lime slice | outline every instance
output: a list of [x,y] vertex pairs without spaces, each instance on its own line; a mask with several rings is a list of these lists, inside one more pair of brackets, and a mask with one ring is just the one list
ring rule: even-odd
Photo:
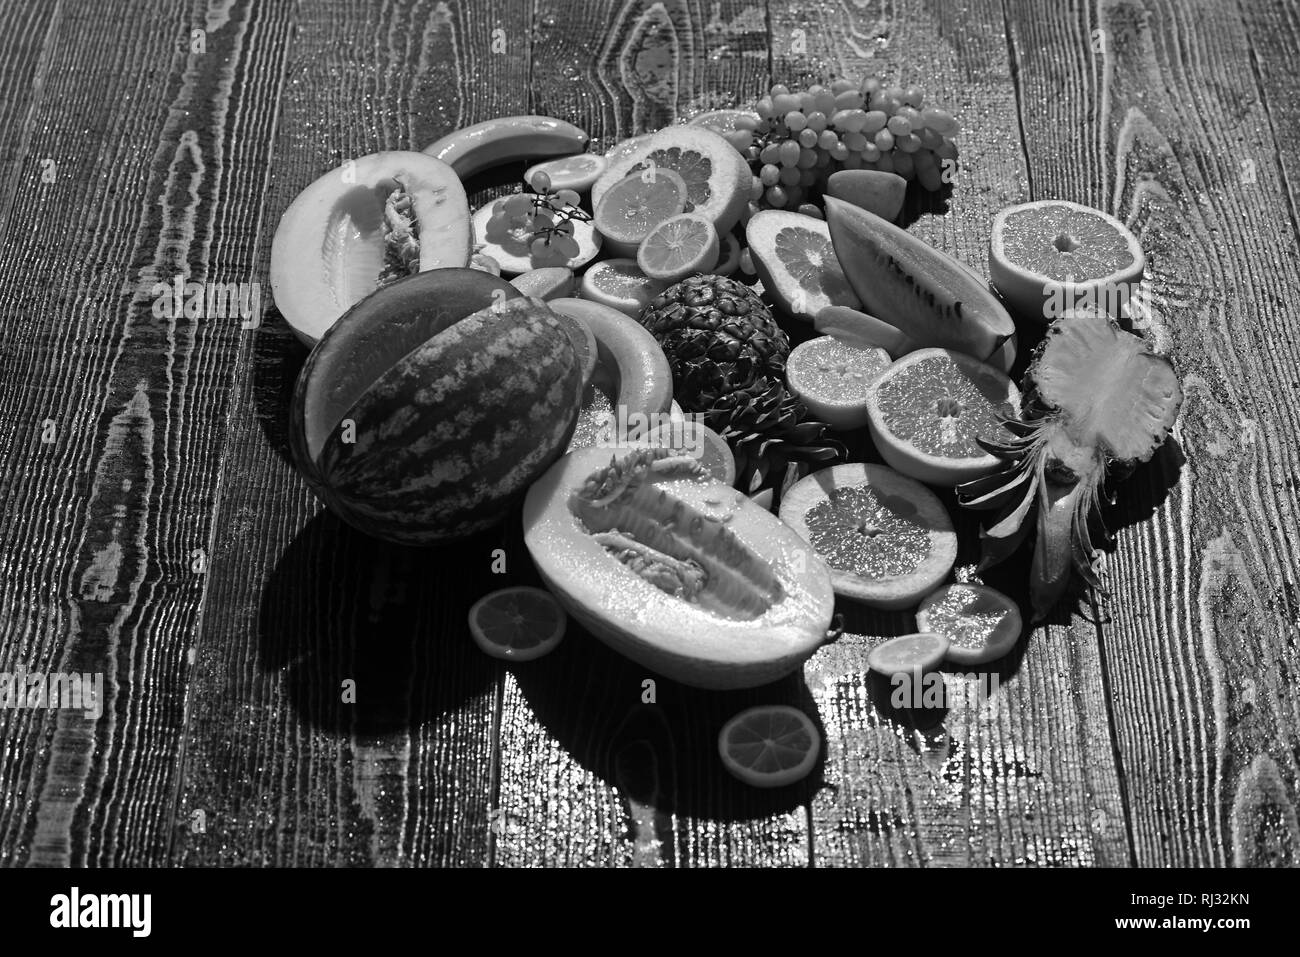
[[734,456],[727,442],[714,430],[699,422],[682,418],[681,422],[667,421],[652,431],[641,440],[648,444],[686,451],[698,459],[706,472],[725,485],[734,485],[736,478],[736,468]]
[[802,343],[792,351],[787,361],[786,373],[788,386],[803,402],[813,419],[822,421],[839,430],[859,428],[867,424],[867,400],[871,384],[890,363],[889,353],[879,348],[860,349],[845,344],[830,336],[822,336]]
[[685,180],[672,169],[654,170],[654,175],[631,175],[613,185],[604,195],[596,208],[594,221],[596,229],[608,240],[628,246],[638,246],[656,225],[684,210],[687,200],[687,186]]
[[564,635],[567,615],[548,592],[538,588],[518,586],[493,592],[476,602],[469,611],[469,626],[475,643],[490,656],[511,661],[529,661],[545,655],[556,647]]
[[877,449],[888,464],[908,476],[935,486],[950,487],[999,470],[1001,461],[978,444],[977,439],[1008,441],[1014,438],[1001,422],[1004,417],[1019,414],[1019,391],[1003,373],[962,353],[938,347],[911,352],[888,367],[873,384],[868,399],[869,430]]
[[581,297],[606,305],[634,318],[663,290],[664,284],[645,275],[634,259],[616,258],[595,263],[584,273],[581,285]]
[[783,495],[778,516],[795,530],[830,567],[835,593],[878,608],[897,609],[914,606],[922,596],[934,590],[949,573],[957,555],[957,539],[950,519],[940,500],[923,485],[889,468],[875,464],[851,463],[827,468],[801,479]]
[[963,583],[945,586],[923,599],[915,615],[918,630],[943,634],[950,642],[946,655],[948,661],[963,666],[983,665],[1003,657],[1012,649],[1021,636],[1022,618],[1017,605],[1004,594],[981,584]]
[[530,167],[525,171],[524,182],[531,183],[536,172],[545,172],[549,178],[551,190],[569,189],[579,193],[588,191],[607,167],[607,161],[604,156],[590,153],[583,153],[546,161]]
[[719,736],[719,751],[723,764],[732,775],[745,783],[755,787],[772,788],[790,784],[805,778],[816,763],[821,743],[819,732],[809,717],[797,709],[786,706],[758,706],[742,712],[726,722]]
[[868,665],[871,670],[883,675],[923,673],[934,670],[942,663],[949,647],[949,639],[941,634],[923,632],[894,638],[872,649],[868,656]]
[[990,277],[994,286],[1021,317],[1047,323],[1074,309],[1096,309],[1116,317],[1124,312],[1144,272],[1145,258],[1137,238],[1118,220],[1100,210],[1065,201],[1049,200],[1008,207],[995,216],[990,243]]
[[647,276],[668,282],[674,282],[699,272],[708,272],[717,264],[720,247],[718,235],[710,219],[696,213],[684,213],[669,218],[655,226],[642,242],[637,255],[637,264]]

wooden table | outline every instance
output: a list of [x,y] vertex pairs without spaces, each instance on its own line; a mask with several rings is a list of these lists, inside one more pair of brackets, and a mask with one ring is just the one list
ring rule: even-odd
[[[0,670],[107,672],[107,708],[98,723],[72,711],[0,711],[0,862],[12,864],[177,865],[1252,865],[1296,863],[1300,704],[1297,490],[1300,486],[1300,266],[1297,262],[1300,8],[1281,0],[1053,2],[510,0],[173,3],[11,1],[0,5],[0,160],[4,254],[0,266]],[[286,402],[305,353],[275,314],[252,330],[231,319],[154,318],[150,287],[183,271],[198,281],[267,283],[270,241],[281,213],[304,185],[347,158],[385,149],[420,148],[448,130],[497,115],[540,111],[580,123],[600,146],[705,109],[754,99],[767,85],[864,72],[919,85],[962,119],[963,166],[950,198],[919,207],[913,231],[983,270],[991,216],[1006,203],[1058,196],[1108,209],[1136,230],[1149,257],[1156,317],[1144,331],[1175,356],[1188,393],[1175,442],[1120,489],[1118,549],[1105,562],[1111,594],[1059,612],[1003,662],[999,692],[982,706],[960,675],[952,708],[916,721],[879,706],[864,665],[870,644],[913,628],[909,616],[848,610],[849,635],[820,651],[798,679],[748,693],[706,694],[659,680],[655,704],[642,703],[644,673],[581,633],[531,665],[505,669],[475,650],[464,627],[467,604],[495,586],[532,579],[517,523],[453,550],[422,552],[376,545],[324,514],[286,458]],[[768,794],[732,782],[715,757],[720,723],[749,702],[792,701],[818,716],[826,741],[824,764],[806,785]],[[505,548],[508,574],[492,574],[492,549]],[[1024,563],[993,577],[1014,590]]]

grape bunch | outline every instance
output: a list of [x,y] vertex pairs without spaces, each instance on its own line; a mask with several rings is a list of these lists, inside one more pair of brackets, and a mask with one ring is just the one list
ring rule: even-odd
[[925,106],[922,92],[918,88],[886,87],[878,76],[867,76],[860,85],[848,80],[836,80],[828,87],[813,85],[802,91],[791,91],[786,85],[775,85],[755,106],[757,118],[741,117],[727,137],[748,159],[754,174],[749,213],[765,208],[791,209],[821,217],[821,210],[812,203],[829,174],[839,169],[871,169],[893,172],[910,181],[917,180],[928,191],[936,191],[951,180],[958,152],[953,139],[959,123],[945,110]]
[[534,265],[563,265],[580,254],[580,247],[574,236],[574,221],[590,221],[590,215],[580,207],[581,196],[572,189],[551,190],[550,176],[539,170],[529,184],[532,191],[525,190],[494,202],[487,228],[488,237],[496,241],[508,236],[527,243]]

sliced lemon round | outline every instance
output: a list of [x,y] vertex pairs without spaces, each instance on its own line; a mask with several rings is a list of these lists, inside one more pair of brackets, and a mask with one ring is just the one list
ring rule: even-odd
[[538,658],[552,651],[563,638],[567,619],[566,613],[549,593],[541,589],[527,586],[517,586],[495,591],[480,599],[471,607],[468,618],[472,637],[477,645],[490,656],[510,661],[526,661]]
[[811,719],[800,710],[788,706],[758,706],[742,712],[726,722],[719,735],[719,752],[724,766],[736,778],[754,787],[773,788],[790,784],[805,778],[816,763],[821,744],[820,734]]

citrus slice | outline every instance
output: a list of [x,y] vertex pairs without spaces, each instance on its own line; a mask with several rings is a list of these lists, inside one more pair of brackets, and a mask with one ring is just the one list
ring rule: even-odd
[[720,247],[718,264],[710,271],[716,275],[728,277],[735,273],[739,266],[741,255],[741,246],[739,241],[733,233],[729,232],[719,236]]
[[564,267],[544,267],[517,275],[509,281],[525,296],[549,301],[553,299],[572,296],[575,279],[573,271]]
[[952,663],[964,666],[974,666],[987,664],[1006,655],[1021,637],[1022,617],[1016,604],[1002,593],[981,584],[961,583],[945,586],[923,599],[915,615],[918,630],[943,634],[950,642],[945,658]]
[[489,656],[512,661],[527,661],[543,656],[555,648],[564,636],[567,615],[548,592],[534,587],[518,586],[495,591],[480,599],[470,608],[469,625],[475,643]]
[[608,161],[603,155],[589,153],[580,153],[543,162],[530,167],[526,171],[523,179],[524,183],[531,183],[535,174],[543,171],[549,178],[551,190],[569,189],[580,193],[588,191],[607,167]]
[[885,349],[875,348],[861,349],[845,344],[830,336],[822,336],[802,343],[792,351],[787,361],[786,372],[788,386],[806,406],[812,418],[826,423],[835,429],[844,430],[859,428],[867,424],[867,401],[870,385],[891,362]]
[[709,219],[720,233],[728,231],[737,223],[747,204],[752,182],[752,174],[744,157],[722,136],[700,126],[681,125],[663,129],[635,146],[625,157],[611,161],[606,171],[592,188],[593,209],[598,207],[607,191],[627,176],[648,171],[674,170],[686,181],[688,189],[686,212],[695,212]]
[[726,723],[719,734],[719,752],[725,768],[739,780],[754,787],[773,788],[790,784],[805,778],[816,763],[821,744],[820,734],[811,719],[800,710],[787,706],[757,706],[739,713]]
[[733,485],[736,479],[736,468],[734,456],[728,444],[717,432],[700,422],[684,418],[680,421],[668,421],[648,433],[642,441],[652,445],[686,451],[699,460],[704,470],[725,485]]
[[653,175],[631,175],[612,186],[604,195],[595,209],[595,227],[616,251],[635,250],[655,226],[670,217],[683,212],[687,201],[687,186],[685,180],[673,170],[656,170]]
[[1137,239],[1122,222],[1102,211],[1066,201],[1047,200],[1009,207],[996,214],[990,242],[990,276],[993,284],[1020,316],[1046,324],[1074,309],[1097,309],[1117,317],[1123,313],[1144,272],[1145,258]]
[[707,272],[717,264],[720,247],[718,234],[709,218],[695,213],[684,213],[667,218],[653,228],[641,244],[637,254],[637,264],[646,276],[667,282],[674,282],[696,273]]
[[987,441],[1010,441],[1015,438],[1002,423],[1003,418],[1018,415],[1020,399],[1016,386],[1001,372],[963,353],[941,348],[929,348],[910,353],[889,366],[873,384],[868,399],[868,423],[874,444],[886,463],[906,475],[935,486],[948,487],[992,473],[1002,467],[1001,461],[976,442],[979,437]]
[[957,555],[957,539],[950,519],[940,500],[925,486],[883,465],[852,463],[829,467],[801,479],[783,495],[778,516],[795,530],[830,567],[835,593],[884,610],[913,607],[921,597],[935,589],[949,573]]
[[581,285],[581,297],[609,306],[635,318],[664,289],[664,284],[645,275],[634,259],[616,258],[601,261],[594,264],[584,273]]
[[943,661],[950,645],[949,639],[942,634],[922,632],[893,638],[873,648],[868,656],[868,665],[871,670],[886,676],[901,674],[924,673],[935,670]]
[[753,216],[746,225],[746,237],[754,264],[766,290],[772,295],[778,308],[794,318],[811,323],[820,310],[833,305],[862,309],[861,303],[846,278],[833,248],[827,222],[806,215],[782,210],[763,210]]

